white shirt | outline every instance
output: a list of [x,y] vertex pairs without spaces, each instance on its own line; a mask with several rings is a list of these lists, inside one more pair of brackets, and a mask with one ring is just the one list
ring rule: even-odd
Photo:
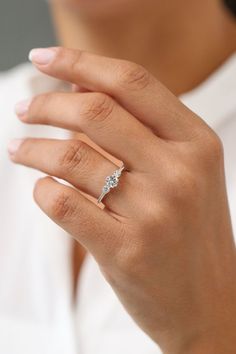
[[[111,289],[102,276],[97,265],[91,256],[87,256],[81,272],[76,302],[73,301],[71,257],[71,238],[45,215],[33,201],[32,194],[34,183],[42,174],[37,171],[13,164],[9,159],[6,150],[8,141],[16,137],[35,136],[46,137],[67,138],[68,132],[57,128],[22,124],[14,115],[13,106],[19,100],[47,91],[58,89],[61,83],[40,73],[29,64],[24,64],[0,75],[0,108],[1,118],[0,141],[0,353],[5,354],[151,354],[159,354],[160,350],[138,327],[122,307]],[[225,152],[225,161],[228,193],[234,230],[236,230],[236,81],[236,53],[209,78],[197,88],[181,97],[182,101],[203,118],[216,131],[223,141]]]

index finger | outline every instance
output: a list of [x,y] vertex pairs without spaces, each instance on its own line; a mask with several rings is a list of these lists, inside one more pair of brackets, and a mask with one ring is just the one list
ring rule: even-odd
[[91,91],[97,91],[106,93],[112,96],[126,108],[131,113],[155,131],[157,135],[165,139],[178,140],[184,140],[195,136],[195,132],[203,122],[200,118],[196,116],[186,107],[165,87],[144,68],[137,64],[132,63],[128,61],[105,57],[96,55],[83,51],[58,47],[32,50],[29,57],[39,70],[53,77],[79,85]]

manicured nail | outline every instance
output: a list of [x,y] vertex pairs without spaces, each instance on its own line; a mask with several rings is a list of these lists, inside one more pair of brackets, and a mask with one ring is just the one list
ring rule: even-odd
[[31,103],[32,99],[25,99],[27,100],[23,100],[17,103],[16,103],[15,107],[14,111],[15,110],[16,115],[20,116],[18,117],[24,116],[27,112]]
[[14,155],[17,151],[24,140],[25,139],[15,139],[11,141],[10,142],[8,145],[8,151],[10,155]]
[[46,65],[48,64],[55,58],[56,52],[55,50],[46,48],[35,48],[37,49],[32,49],[29,54],[29,60],[33,62],[34,63],[41,65]]

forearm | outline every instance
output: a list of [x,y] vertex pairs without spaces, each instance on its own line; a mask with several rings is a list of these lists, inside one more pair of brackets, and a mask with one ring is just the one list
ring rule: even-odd
[[232,341],[228,341],[227,338],[222,338],[221,342],[217,339],[211,340],[209,340],[205,342],[195,344],[194,347],[190,348],[188,350],[177,353],[175,354],[235,354],[236,350],[236,340]]
[[198,338],[186,344],[184,348],[177,349],[170,352],[164,352],[164,354],[236,354],[236,325],[235,320],[230,329],[223,328],[220,332],[212,334],[208,334],[206,333],[204,337]]

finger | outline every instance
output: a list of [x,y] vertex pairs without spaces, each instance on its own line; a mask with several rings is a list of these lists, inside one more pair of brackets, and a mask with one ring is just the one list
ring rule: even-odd
[[79,93],[86,92],[90,92],[88,90],[76,84],[72,84],[72,92],[81,92]]
[[[98,199],[102,191],[106,176],[113,174],[118,167],[84,142],[76,139],[67,140],[45,139],[28,138],[21,141],[16,152],[10,153],[11,159],[16,163],[37,169],[47,174],[63,179],[82,191]],[[129,188],[131,183],[131,177],[129,173],[122,174],[122,185],[119,185],[119,193],[109,193],[106,197],[105,203],[107,207],[118,214],[125,214],[129,207],[129,202],[133,199],[131,195],[133,188]]]
[[[104,57],[78,50],[61,48],[48,48],[50,49],[36,50],[32,51],[30,56],[33,62],[41,71],[50,75],[82,86],[92,91],[97,91],[104,92],[114,97],[127,109],[135,116],[148,125],[161,137],[169,139],[178,140],[193,137],[204,122],[196,116],[186,107],[166,88],[145,69],[141,66],[127,61]],[[42,54],[45,59],[45,53],[52,53],[47,58],[51,60],[42,63]]]
[[28,107],[28,111],[20,115],[21,120],[28,123],[32,123],[47,124],[57,126],[75,131],[82,131],[98,145],[115,157],[123,161],[128,169],[133,169],[146,168],[147,164],[150,159],[150,152],[156,150],[149,147],[156,146],[157,138],[151,131],[118,104],[108,95],[101,93],[47,93],[35,97]]
[[34,199],[42,210],[55,222],[71,235],[78,241],[102,264],[111,260],[112,253],[119,247],[120,239],[121,235],[122,235],[120,223],[116,220],[107,212],[99,208],[74,189],[68,186],[63,185],[50,177],[46,177],[39,180],[36,184],[34,191]]

